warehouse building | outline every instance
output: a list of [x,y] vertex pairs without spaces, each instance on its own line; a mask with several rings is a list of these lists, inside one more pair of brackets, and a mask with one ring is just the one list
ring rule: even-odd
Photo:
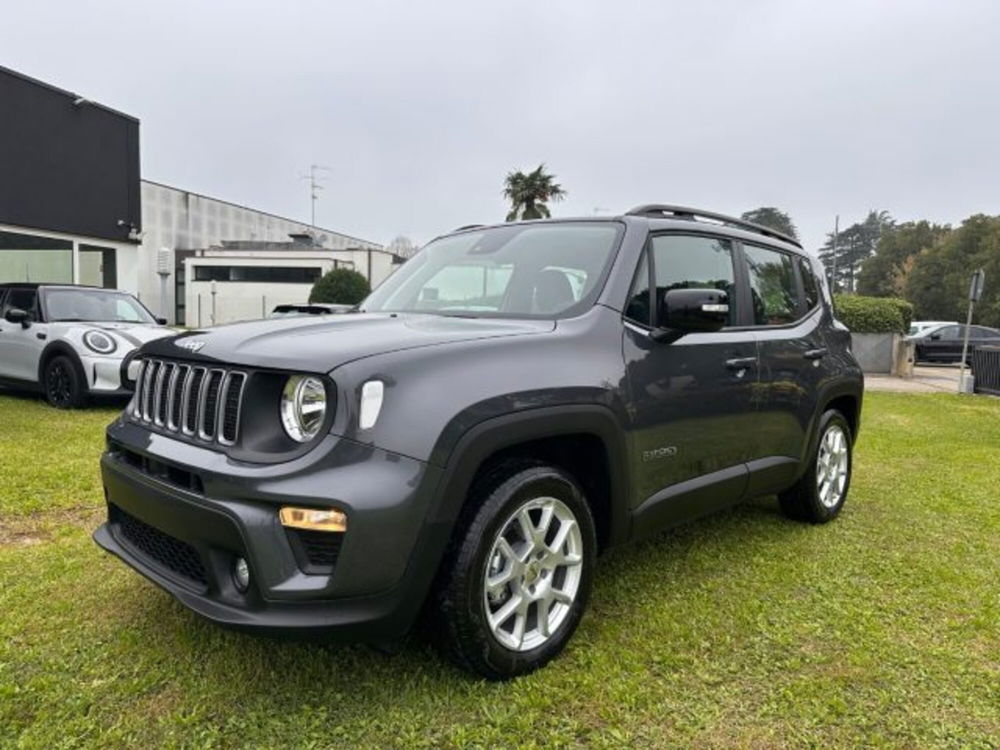
[[292,234],[289,242],[225,241],[219,246],[182,254],[182,268],[178,269],[178,277],[184,280],[177,298],[184,301],[178,312],[178,321],[192,327],[209,326],[263,317],[278,304],[307,303],[312,286],[322,275],[336,268],[351,268],[374,280],[384,279],[394,270],[393,258],[389,253],[371,248],[366,249],[350,248],[333,250],[323,246],[319,239],[307,233]]
[[[272,258],[266,252],[280,252],[273,260],[282,270],[300,266],[306,274],[344,264],[364,274],[374,287],[393,271],[395,256],[377,243],[141,178],[139,154],[139,121],[133,117],[0,66],[0,189],[0,280],[90,284],[133,292],[152,310],[172,323],[187,323],[186,262],[199,254],[217,257],[233,256],[230,265],[259,265]],[[227,284],[226,299],[246,298],[240,310],[260,310],[261,286],[237,273]],[[317,266],[315,258],[267,248],[264,255],[248,256],[240,243],[294,245],[293,236],[308,235],[312,254],[322,254],[324,261]],[[293,289],[271,290],[302,295],[300,282]],[[283,275],[296,271],[274,271],[275,279]]]
[[[142,179],[141,185],[143,229],[139,257],[139,294],[142,300],[158,314],[177,324],[198,325],[188,320],[185,265],[186,260],[202,252],[217,256],[232,255],[235,265],[248,247],[273,245],[269,251],[279,253],[283,268],[294,261],[281,251],[300,245],[304,236],[318,249],[329,251],[329,261],[323,268],[331,267],[334,259],[359,271],[375,286],[392,272],[394,256],[379,244],[232,203]],[[234,279],[225,292],[229,300],[243,294],[247,299],[242,309],[259,310],[261,289],[250,282]],[[227,315],[217,323],[235,319]],[[289,299],[282,301],[295,302],[305,300]]]

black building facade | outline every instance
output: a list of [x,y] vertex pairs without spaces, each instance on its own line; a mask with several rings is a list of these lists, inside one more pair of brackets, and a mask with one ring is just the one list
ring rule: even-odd
[[0,281],[39,281],[88,283],[116,287],[121,268],[134,272],[141,227],[139,148],[139,121],[134,118],[0,66]]

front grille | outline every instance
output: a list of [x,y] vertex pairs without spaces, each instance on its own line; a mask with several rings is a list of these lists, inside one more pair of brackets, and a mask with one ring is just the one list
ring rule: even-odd
[[124,539],[140,553],[176,574],[204,588],[208,587],[208,578],[203,564],[196,550],[190,545],[142,521],[126,512],[113,503],[110,507],[111,519]]
[[234,445],[238,440],[243,395],[247,377],[245,372],[158,359],[146,359],[141,362],[131,414],[134,419],[168,431],[224,445]]

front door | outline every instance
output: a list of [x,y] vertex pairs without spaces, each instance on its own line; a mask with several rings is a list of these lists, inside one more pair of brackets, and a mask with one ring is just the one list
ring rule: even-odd
[[[631,424],[631,465],[636,491],[633,501],[637,535],[734,503],[742,497],[746,483],[746,464],[754,432],[753,402],[758,370],[755,339],[751,331],[731,330],[737,320],[738,303],[733,247],[729,240],[708,235],[672,233],[652,236],[644,253],[626,312],[623,341]],[[672,343],[656,342],[651,337],[654,301],[667,290],[682,288],[717,288],[730,296],[730,326],[714,333],[687,334]]]
[[8,308],[19,308],[28,312],[34,321],[39,320],[37,292],[34,288],[11,288],[0,312],[0,377],[14,378],[33,381],[37,380],[40,355],[44,343],[36,338],[39,328],[35,322],[26,329],[19,323],[12,323],[3,318]]

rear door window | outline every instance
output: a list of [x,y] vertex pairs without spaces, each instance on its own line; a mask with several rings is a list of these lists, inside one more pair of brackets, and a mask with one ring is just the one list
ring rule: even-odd
[[819,304],[819,286],[810,264],[806,259],[799,257],[796,260],[798,264],[803,287],[804,295],[805,308],[808,312],[812,310]]
[[754,245],[745,245],[744,249],[750,286],[754,325],[765,326],[783,325],[792,323],[801,317],[801,308],[795,281],[792,257],[786,253]]

